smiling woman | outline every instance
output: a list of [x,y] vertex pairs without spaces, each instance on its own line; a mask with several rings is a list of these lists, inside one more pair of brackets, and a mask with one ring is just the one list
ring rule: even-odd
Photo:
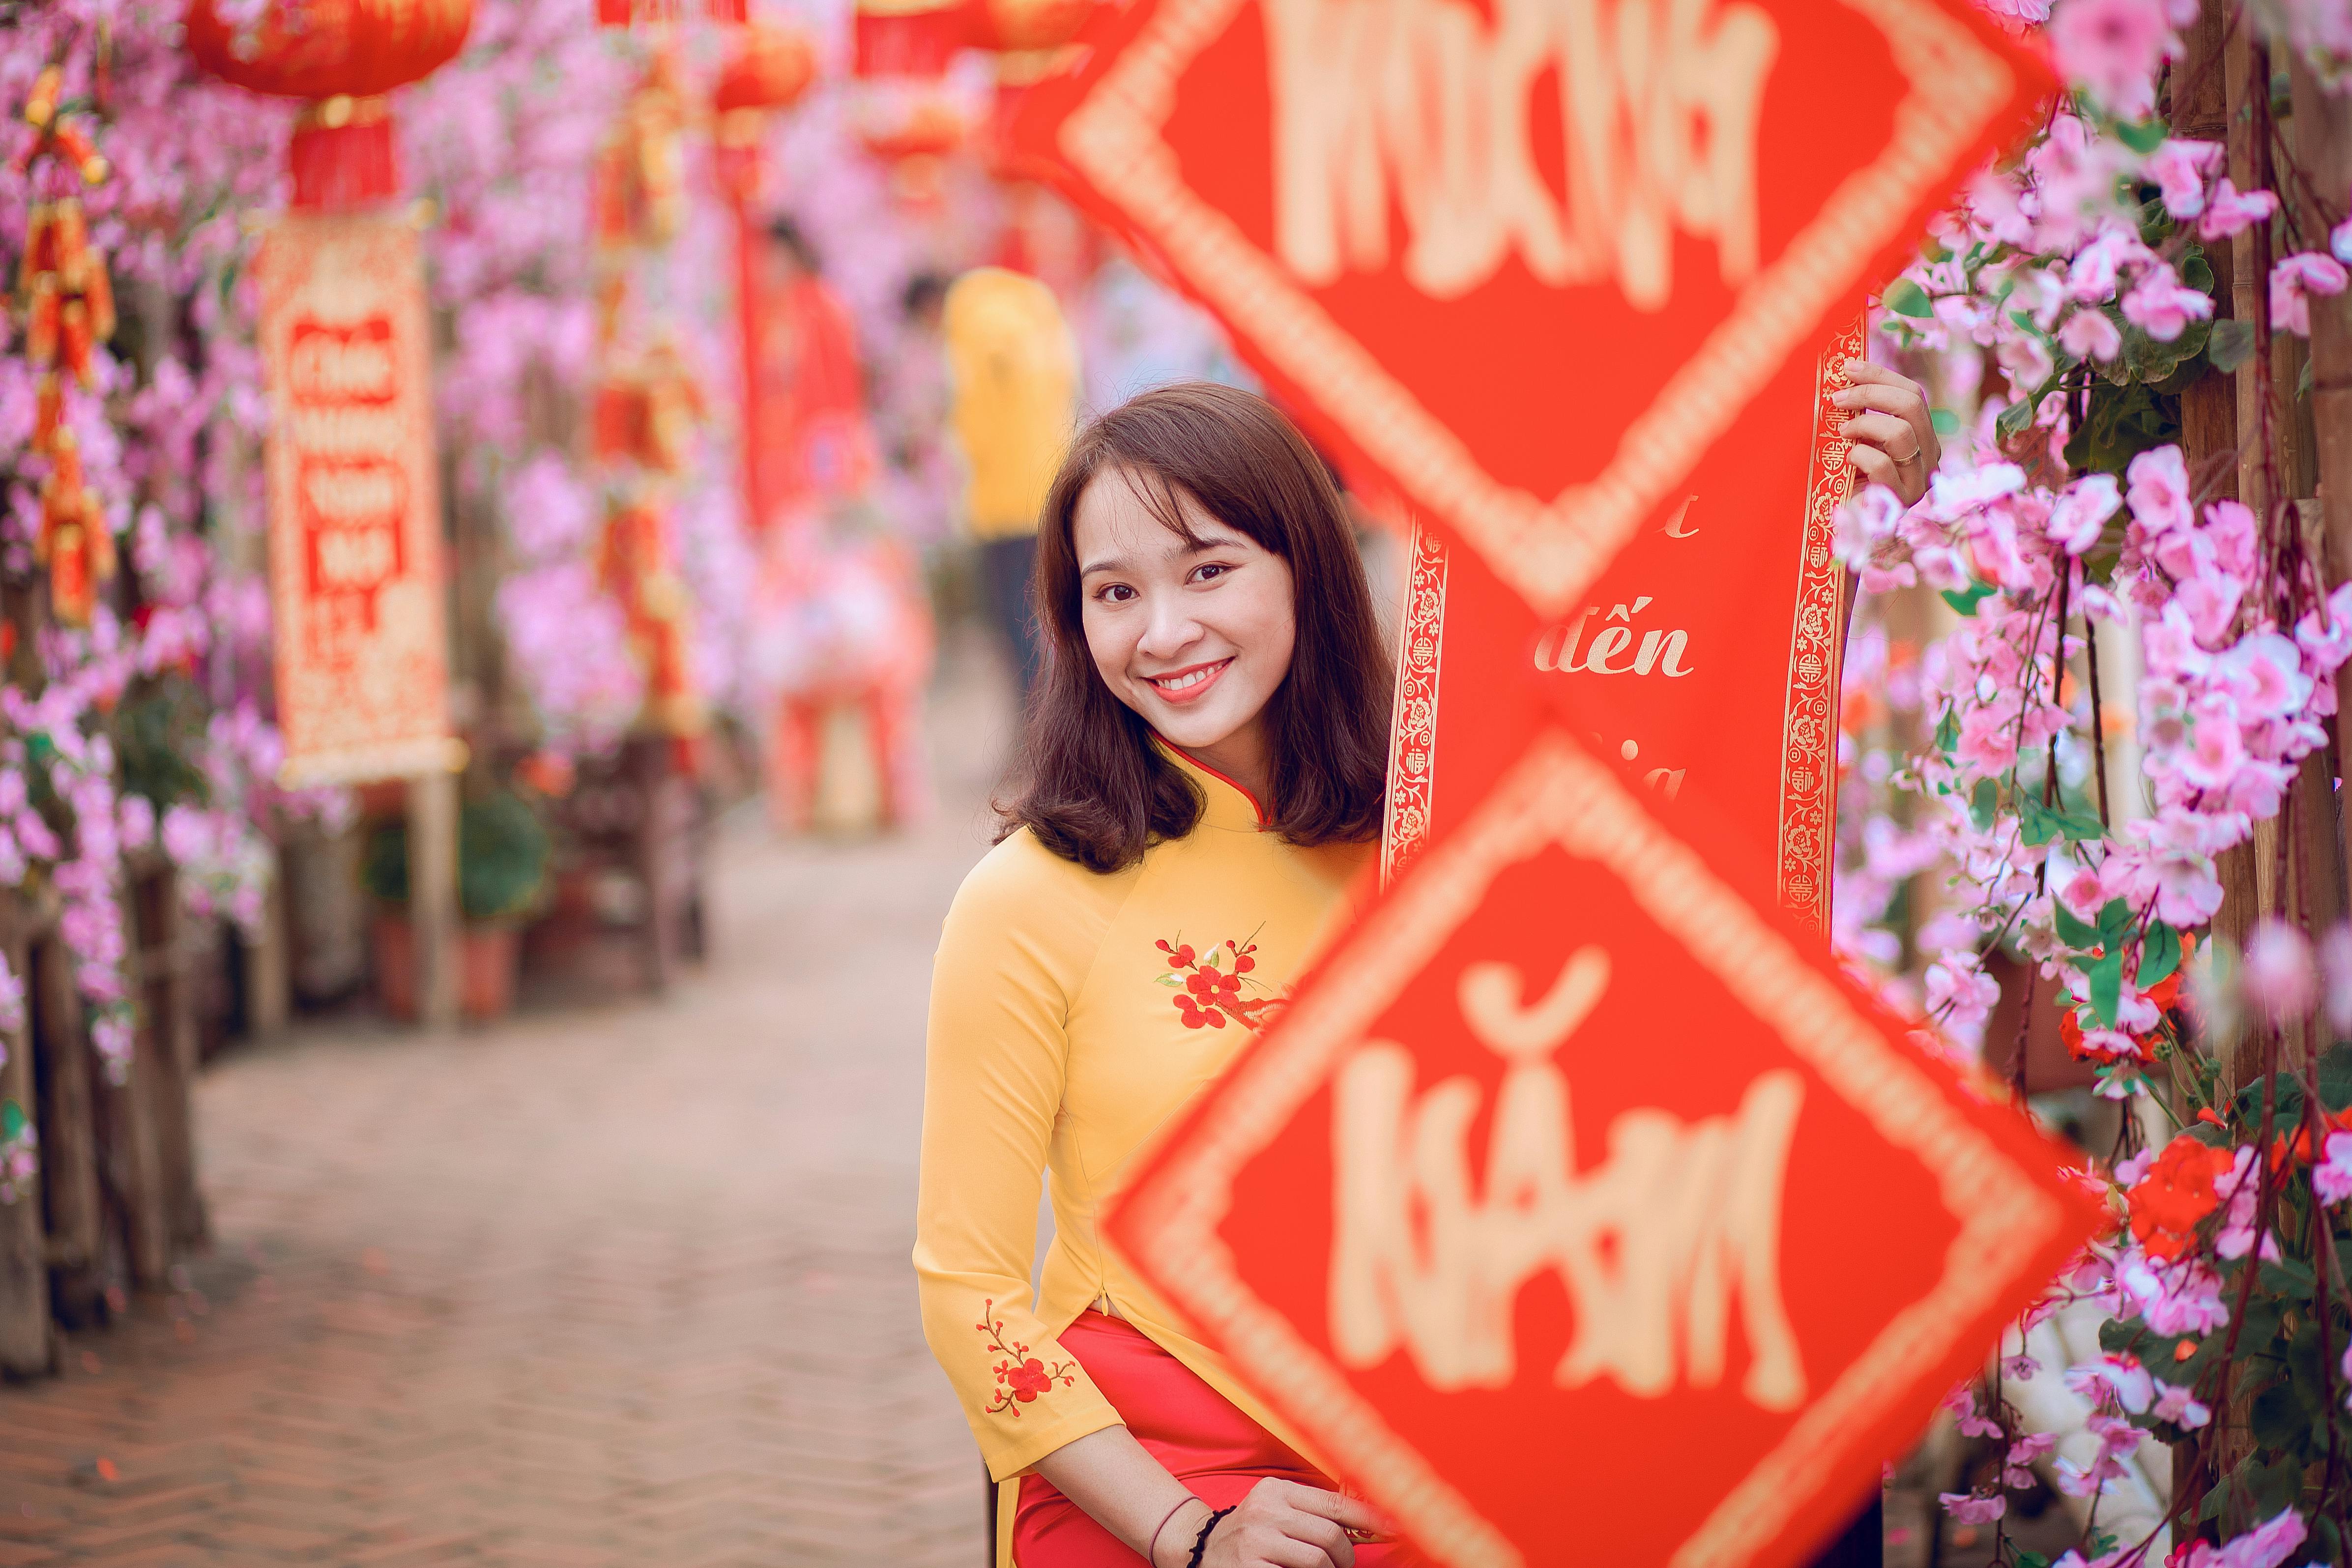
[[[1391,1561],[1375,1512],[1348,1496],[1118,1255],[1100,1244],[1098,1220],[1137,1153],[1267,1021],[1346,910],[1379,834],[1391,682],[1353,540],[1329,475],[1299,435],[1264,400],[1223,387],[1188,384],[1145,394],[1081,432],[1050,490],[1040,524],[1036,594],[1049,653],[1002,841],[966,880],[947,920],[934,974],[916,1258],[928,1338],[961,1397],[992,1475],[1009,1489],[999,1561],[1026,1568],[1376,1568]],[[1050,1168],[1055,1228],[1034,1302],[1030,1287],[1041,1177]]]

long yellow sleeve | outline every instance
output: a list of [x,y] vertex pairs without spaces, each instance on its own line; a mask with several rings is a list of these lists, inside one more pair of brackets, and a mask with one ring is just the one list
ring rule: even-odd
[[1051,289],[1034,279],[997,268],[979,268],[962,276],[949,290],[941,318],[953,395],[950,420],[966,458],[970,476],[966,500],[969,528],[980,539],[994,539],[1035,531],[1042,502],[1070,440],[1078,410],[1079,372],[1076,342]]
[[1003,1480],[1060,1447],[1121,1419],[1055,1336],[1069,1319],[1048,1324],[1033,1307],[1031,1287],[1041,1188],[1063,1100],[1069,1058],[1068,1012],[1129,877],[1100,878],[1055,858],[1024,833],[997,847],[967,879],[948,915],[936,963],[930,1005],[915,1262],[927,1340],[956,1390],[992,1476]]

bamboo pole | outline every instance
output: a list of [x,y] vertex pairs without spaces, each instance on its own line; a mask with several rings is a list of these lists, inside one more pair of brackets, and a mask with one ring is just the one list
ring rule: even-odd
[[457,780],[455,773],[442,770],[411,779],[408,785],[409,912],[414,934],[419,1020],[429,1029],[454,1028],[458,1017],[458,987]]

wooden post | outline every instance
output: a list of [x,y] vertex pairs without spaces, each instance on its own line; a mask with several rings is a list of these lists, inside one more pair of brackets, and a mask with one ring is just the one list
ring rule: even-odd
[[182,1248],[201,1245],[208,1236],[208,1222],[197,1177],[192,1100],[197,1047],[193,993],[175,869],[160,863],[133,878],[132,901],[144,1016],[138,1036],[133,1083],[145,1085],[161,1205],[165,1263]]
[[[40,1182],[37,1178],[18,1191],[13,1202],[0,1205],[0,1379],[38,1376],[51,1370],[53,1347]],[[14,1103],[27,1118],[35,1115],[37,1104],[31,1030],[27,1026],[0,1037],[0,1105]],[[21,984],[29,983],[32,950],[24,926],[13,926],[0,941],[0,952]]]
[[72,955],[53,935],[35,947],[31,989],[40,1099],[39,1131],[45,1174],[42,1189],[49,1237],[47,1251],[56,1310],[68,1327],[82,1327],[104,1321],[104,1237],[92,1054],[86,1039],[82,1005],[75,982]]
[[458,802],[457,775],[446,770],[411,778],[408,786],[408,830],[410,914],[415,941],[419,1021],[434,1030],[454,1027],[458,1016],[459,910],[457,864]]
[[[270,884],[265,896],[261,929],[243,944],[244,987],[247,1032],[256,1039],[270,1039],[284,1031],[291,1016],[292,988],[289,895],[285,881],[285,857],[282,848],[272,847]],[[193,1033],[188,1059],[193,1073],[195,1057]]]
[[[2310,299],[2310,404],[2318,509],[2324,539],[2323,567],[2331,586],[2352,579],[2352,300],[2340,297]],[[2352,187],[2352,101],[2325,91],[2298,58],[2290,55],[2294,145],[2302,172],[2321,193],[2338,193]],[[2343,709],[2352,699],[2352,667],[2338,672],[2339,706],[2336,720],[2336,751],[2339,771],[2352,756],[2352,715]],[[2352,866],[2352,844],[2346,844],[2342,860]]]

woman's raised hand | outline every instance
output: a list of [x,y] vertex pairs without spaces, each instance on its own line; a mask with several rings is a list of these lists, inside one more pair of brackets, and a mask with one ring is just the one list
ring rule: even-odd
[[1843,367],[1852,385],[1832,395],[1831,401],[1842,410],[1859,411],[1840,426],[1840,433],[1854,443],[1850,458],[1864,482],[1881,485],[1894,492],[1906,507],[1920,500],[1940,461],[1940,444],[1934,427],[1925,389],[1894,371],[1861,360],[1848,359]]
[[1368,1502],[1337,1493],[1268,1477],[1259,1481],[1233,1512],[1220,1521],[1210,1538],[1202,1568],[1352,1568],[1357,1557],[1349,1531],[1383,1534],[1393,1529],[1389,1521]]

